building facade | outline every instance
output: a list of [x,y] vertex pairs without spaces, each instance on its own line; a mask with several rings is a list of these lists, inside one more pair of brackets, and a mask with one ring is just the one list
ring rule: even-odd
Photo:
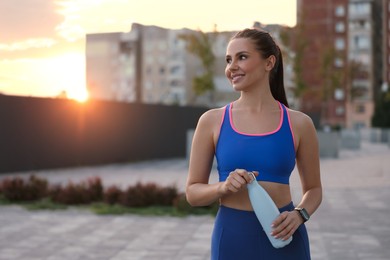
[[[200,32],[187,29],[174,30],[153,26],[146,26],[139,24],[133,24],[130,32],[124,33],[113,33],[91,34],[87,35],[86,48],[86,54],[87,84],[89,92],[91,98],[127,102],[139,102],[151,104],[160,104],[191,105],[213,107],[221,107],[239,97],[239,93],[235,92],[226,78],[225,73],[226,62],[225,58],[227,45],[234,32],[211,32],[207,34],[212,40],[212,50],[215,57],[215,61],[213,73],[215,89],[202,95],[196,95],[192,86],[193,78],[200,75],[204,72],[200,59],[187,50],[187,43],[183,36],[191,34],[199,34]],[[294,104],[294,100],[290,90],[293,85],[292,78],[291,61],[286,56],[290,56],[287,47],[281,46],[286,51],[284,65],[286,88],[290,103]],[[271,33],[279,43],[280,32],[283,27],[278,25],[263,26],[261,27]]]
[[320,0],[316,1],[304,0],[297,0],[297,40],[298,50],[296,55],[299,55],[301,70],[302,85],[301,102],[300,109],[304,112],[311,116],[317,127],[321,125],[344,125],[346,120],[346,80],[348,44],[347,42],[348,22],[348,0]]
[[349,50],[348,57],[350,70],[349,71],[349,97],[347,105],[348,116],[347,117],[347,127],[358,128],[371,125],[371,118],[374,112],[375,101],[379,90],[382,83],[383,75],[382,63],[383,59],[382,44],[382,18],[381,11],[382,1],[374,0],[349,0],[349,32],[348,36],[349,44]]
[[317,1],[303,0],[297,0],[298,20],[297,31],[301,30],[306,46],[302,61],[305,66],[302,72],[307,89],[303,95],[302,110],[317,120],[317,126],[326,125],[354,128],[367,127],[371,126],[371,119],[374,113],[375,101],[384,81],[385,77],[389,77],[388,68],[389,60],[385,65],[384,58],[390,47],[384,40],[388,31],[389,25],[386,16],[389,12],[388,1],[380,0],[321,0]]

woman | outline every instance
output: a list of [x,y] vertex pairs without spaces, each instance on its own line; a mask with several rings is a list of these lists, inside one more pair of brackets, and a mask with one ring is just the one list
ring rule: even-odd
[[[310,118],[303,113],[289,109],[283,83],[283,62],[280,50],[269,33],[255,29],[244,29],[231,38],[227,48],[225,74],[235,90],[240,92],[240,98],[222,108],[212,109],[203,114],[199,120],[193,139],[186,192],[188,202],[193,206],[206,206],[218,200],[220,204],[212,236],[211,255],[212,260],[281,259],[310,259],[309,241],[304,224],[320,205],[322,197],[319,163],[318,143],[314,126]],[[273,248],[254,213],[248,195],[246,185],[252,181],[249,172],[254,172],[260,184],[269,194],[282,214],[273,222],[272,236],[285,240],[293,236],[292,243],[280,249]],[[303,194],[301,201],[294,207],[290,191],[289,178],[296,164],[299,172]],[[214,155],[217,160],[220,182],[212,184],[208,183]]]

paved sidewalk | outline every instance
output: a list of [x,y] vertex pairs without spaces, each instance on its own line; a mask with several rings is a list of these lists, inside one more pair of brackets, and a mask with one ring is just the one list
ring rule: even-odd
[[[208,216],[180,218],[168,217],[144,217],[132,215],[118,216],[98,216],[86,211],[72,209],[64,211],[45,211],[29,212],[17,206],[0,206],[0,259],[57,260],[99,259],[119,260],[130,259],[205,260],[210,258],[210,236],[213,225],[213,218]],[[364,143],[362,149],[357,151],[342,150],[339,159],[321,159],[321,168],[324,191],[324,197],[322,205],[307,224],[311,244],[312,260],[354,260],[359,259],[381,260],[390,259],[390,148],[383,145]],[[101,176],[104,185],[118,184],[124,187],[138,181],[146,182],[150,181],[166,185],[175,184],[183,191],[187,173],[187,162],[182,159],[175,159],[120,165],[109,165],[97,167],[40,171],[34,174],[47,178],[51,183],[65,183],[70,180],[77,182],[91,176]],[[301,194],[299,181],[296,170],[291,179],[291,187],[294,201],[299,201]],[[217,180],[215,169],[211,178],[213,182]],[[27,176],[32,173],[17,173],[17,175]],[[8,175],[0,175],[1,179]]]

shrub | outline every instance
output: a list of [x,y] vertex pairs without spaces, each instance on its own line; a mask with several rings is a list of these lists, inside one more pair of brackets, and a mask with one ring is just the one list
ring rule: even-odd
[[56,185],[51,188],[49,193],[52,200],[59,203],[66,204],[76,204],[74,205],[87,204],[92,202],[101,201],[103,198],[103,188],[100,177],[93,177],[95,178],[90,178],[86,181],[79,184],[74,184],[73,182],[69,182],[65,187],[59,186],[61,185]]
[[48,187],[48,183],[45,179],[34,176],[36,175],[32,175],[26,180],[18,176],[11,178],[7,178],[3,180],[0,184],[0,189],[2,194],[4,198],[10,201],[20,202],[21,201],[29,201],[38,200],[43,198],[47,196]]
[[104,202],[110,205],[118,204],[120,203],[124,193],[123,192],[120,188],[114,185],[106,189],[106,190],[104,193],[104,199],[103,197]]
[[129,186],[127,190],[124,193],[122,201],[122,205],[129,207],[145,207],[154,205],[167,206],[171,206],[173,203],[173,201],[177,195],[177,190],[175,187],[171,187],[163,188],[154,183],[150,183],[142,184],[139,182],[133,186]]

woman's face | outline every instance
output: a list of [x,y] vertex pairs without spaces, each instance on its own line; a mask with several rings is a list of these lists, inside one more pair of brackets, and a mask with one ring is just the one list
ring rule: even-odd
[[226,64],[225,74],[235,90],[240,91],[254,88],[265,83],[268,84],[268,75],[271,68],[269,64],[271,60],[262,58],[260,52],[256,50],[254,44],[250,39],[242,38],[238,38],[230,41],[227,48],[226,57],[227,66]]

